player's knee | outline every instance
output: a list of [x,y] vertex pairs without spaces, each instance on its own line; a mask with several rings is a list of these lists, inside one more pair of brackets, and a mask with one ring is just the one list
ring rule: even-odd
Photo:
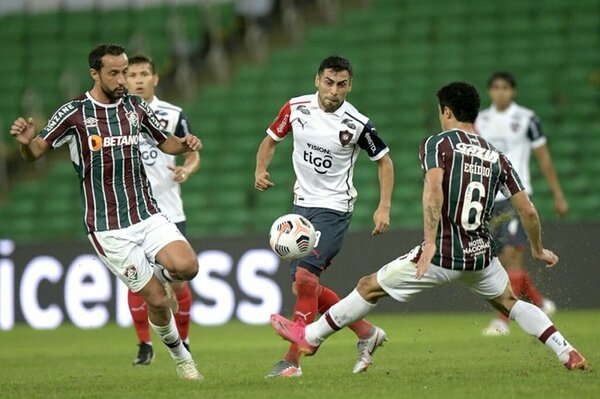
[[199,264],[197,259],[195,256],[191,256],[183,256],[178,262],[177,267],[178,271],[178,275],[181,280],[191,280],[198,274],[199,268]]
[[313,273],[306,269],[299,266],[295,274],[295,288],[297,292],[309,290],[317,290],[319,283],[319,277]]
[[360,294],[364,297],[366,295],[370,294],[373,290],[375,286],[374,281],[376,282],[376,276],[373,274],[366,276],[363,277],[359,280],[356,288],[359,293]]

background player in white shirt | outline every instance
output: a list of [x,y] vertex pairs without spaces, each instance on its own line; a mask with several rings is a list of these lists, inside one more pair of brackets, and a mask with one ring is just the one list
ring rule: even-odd
[[[375,225],[373,234],[383,233],[388,230],[393,184],[393,164],[388,154],[389,150],[377,133],[372,122],[345,100],[352,87],[352,69],[349,60],[336,56],[331,56],[322,61],[315,78],[318,93],[292,98],[283,106],[274,122],[270,125],[258,151],[255,178],[255,188],[263,192],[275,184],[269,180],[268,167],[273,157],[277,143],[284,139],[289,132],[293,134],[294,147],[292,158],[296,177],[293,212],[304,216],[311,221],[320,235],[313,254],[291,264],[291,273],[294,280],[293,289],[297,299],[294,309],[294,318],[303,323],[313,322],[317,312],[323,313],[340,299],[335,292],[319,282],[320,273],[328,267],[341,248],[345,232],[349,226],[357,194],[352,181],[354,164],[361,149],[365,150],[372,161],[377,163],[379,175],[380,203],[373,217]],[[371,354],[386,340],[384,331],[364,320],[359,320],[349,326],[359,337],[358,349],[359,357],[353,372],[357,373],[366,370],[371,363]],[[284,358],[276,364],[273,370],[267,377],[298,377],[303,374],[299,364],[300,352],[293,344]]]
[[[159,151],[155,143],[147,136],[141,136],[139,145],[145,172],[150,182],[153,197],[155,198],[162,213],[175,223],[180,232],[185,235],[186,222],[181,195],[180,184],[186,181],[192,173],[196,172],[200,166],[200,156],[198,151],[192,151],[182,154],[185,160],[183,166],[176,165],[176,157]],[[149,58],[141,55],[130,57],[127,78],[128,92],[141,96],[147,102],[164,129],[177,137],[183,137],[190,132],[188,120],[184,115],[181,108],[160,100],[155,95],[155,89],[159,80],[153,61]],[[139,342],[138,356],[133,361],[133,365],[148,365],[153,357],[153,352],[148,321],[148,311],[145,301],[140,295],[129,290],[128,295],[128,302]],[[168,290],[173,302],[177,327],[184,345],[189,350],[190,311],[192,300],[192,294],[187,282],[171,283],[173,290]]]
[[[478,133],[506,155],[519,175],[528,194],[533,195],[529,166],[532,149],[543,175],[549,183],[554,199],[557,215],[563,217],[568,211],[568,206],[562,191],[547,145],[547,139],[543,132],[539,118],[530,110],[515,103],[516,89],[516,79],[508,72],[500,71],[493,74],[488,81],[488,89],[492,103],[490,107],[480,112],[476,122],[476,128]],[[551,315],[556,309],[553,302],[543,297],[535,287],[524,266],[524,253],[527,241],[524,229],[513,207],[504,197],[498,196],[494,211],[493,230],[500,261],[507,270],[516,296],[525,297]],[[509,333],[508,318],[500,316],[482,332],[486,335],[504,335]]]

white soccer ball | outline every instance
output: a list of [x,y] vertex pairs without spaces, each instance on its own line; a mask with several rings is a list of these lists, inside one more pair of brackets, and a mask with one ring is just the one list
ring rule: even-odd
[[314,248],[316,241],[316,232],[314,227],[311,222],[304,217],[297,214],[288,214],[277,219],[273,224],[270,230],[270,245],[273,251],[282,259],[287,261],[299,259],[308,255]]

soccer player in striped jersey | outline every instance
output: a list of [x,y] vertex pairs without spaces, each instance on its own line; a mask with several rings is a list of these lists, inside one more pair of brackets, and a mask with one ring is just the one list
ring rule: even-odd
[[[490,107],[480,112],[475,124],[476,131],[506,155],[521,178],[524,186],[529,195],[533,194],[529,166],[532,150],[543,174],[550,186],[554,200],[556,212],[559,217],[566,215],[568,208],[547,145],[547,139],[544,133],[539,119],[534,112],[514,102],[516,91],[516,80],[510,72],[500,71],[495,73],[488,79],[488,90],[492,103]],[[496,199],[492,222],[492,233],[495,238],[499,260],[507,270],[512,286],[517,296],[526,298],[551,316],[557,308],[552,301],[542,296],[535,286],[524,265],[524,254],[527,244],[527,238],[523,227],[514,209],[506,199],[499,194]],[[507,318],[500,315],[483,330],[483,335],[505,335],[510,332]]]
[[60,107],[48,122],[46,127],[36,136],[33,119],[18,118],[11,126],[10,133],[19,142],[22,156],[26,161],[35,161],[52,149],[67,144],[81,188],[84,222],[88,237],[98,255],[109,269],[133,291],[140,293],[148,305],[150,324],[168,348],[181,378],[192,380],[202,380],[190,353],[184,346],[178,332],[163,284],[175,280],[191,280],[199,272],[196,253],[174,224],[161,214],[152,193],[141,159],[139,141],[142,134],[150,135],[161,151],[174,155],[198,150],[201,144],[198,138],[190,134],[182,138],[175,137],[164,129],[146,102],[139,97],[128,94],[125,86],[128,61],[123,46],[103,44],[91,50],[88,61],[94,84],[91,90]]
[[420,158],[424,174],[423,205],[424,242],[408,253],[382,267],[378,272],[362,278],[353,292],[328,310],[318,321],[307,326],[284,318],[279,315],[272,315],[272,325],[279,335],[297,345],[302,352],[309,355],[314,354],[324,340],[343,327],[366,316],[376,305],[380,298],[390,296],[400,302],[406,302],[423,290],[454,281],[462,282],[473,292],[486,300],[497,309],[517,322],[525,332],[535,336],[555,353],[568,370],[587,368],[587,362],[559,332],[545,313],[532,304],[518,299],[513,293],[507,273],[495,256],[492,238],[488,229],[496,193],[503,192],[517,210],[526,230],[533,256],[550,267],[556,265],[558,257],[543,246],[538,214],[510,161],[492,145],[475,133],[473,125],[480,105],[480,99],[475,87],[463,82],[454,82],[438,90],[439,117],[443,132],[427,138],[420,148]]
[[[352,66],[346,58],[332,55],[321,62],[315,78],[317,93],[293,98],[284,104],[275,120],[269,127],[258,151],[255,178],[255,188],[263,192],[273,186],[267,170],[274,155],[276,145],[291,133],[294,144],[292,159],[296,177],[293,212],[306,217],[315,227],[319,235],[318,242],[310,255],[290,263],[293,282],[293,290],[297,297],[293,316],[303,323],[313,322],[317,312],[323,313],[339,300],[338,294],[320,282],[320,276],[330,265],[341,248],[344,236],[349,226],[357,193],[352,180],[355,162],[362,148],[378,167],[380,202],[373,216],[374,225],[373,235],[383,233],[388,229],[393,185],[393,167],[388,148],[378,134],[372,121],[357,110],[346,98],[352,87]],[[358,358],[353,369],[354,373],[364,372],[370,365],[372,353],[385,341],[385,331],[364,320],[358,320],[349,326],[358,337]],[[292,344],[286,354],[266,377],[298,377],[302,375],[300,364],[300,351]]]
[[[180,184],[184,183],[200,166],[200,156],[198,151],[190,151],[183,154],[184,162],[181,166],[176,165],[176,156],[161,152],[156,146],[157,142],[145,135],[141,135],[139,143],[142,161],[156,201],[161,210],[177,227],[181,233],[185,235],[186,221],[181,194]],[[141,55],[130,56],[127,76],[127,87],[129,92],[140,96],[146,101],[163,128],[176,137],[182,138],[191,133],[189,123],[181,108],[159,99],[155,95],[155,88],[158,84],[159,78],[154,62],[148,57]],[[142,296],[138,293],[128,290],[128,304],[139,341],[137,357],[133,361],[133,365],[149,365],[154,356],[148,320],[148,308]],[[168,287],[167,293],[172,295],[176,322],[179,333],[185,347],[189,350],[189,332],[192,295],[188,282],[172,282]]]

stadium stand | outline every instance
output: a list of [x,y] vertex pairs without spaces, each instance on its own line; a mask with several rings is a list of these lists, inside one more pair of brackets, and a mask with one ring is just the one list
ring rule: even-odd
[[[551,148],[571,209],[570,220],[600,220],[600,202],[593,186],[599,169],[600,143],[593,139],[600,131],[600,88],[592,84],[592,73],[600,67],[597,57],[600,47],[600,15],[593,0],[570,2],[554,0],[545,2],[542,10],[536,0],[503,3],[460,0],[440,14],[438,0],[427,2],[395,2],[380,0],[371,2],[368,8],[348,9],[334,26],[311,26],[301,47],[275,49],[263,65],[243,65],[237,69],[230,85],[204,85],[195,98],[183,104],[195,132],[203,139],[202,170],[183,186],[190,235],[226,235],[256,231],[265,232],[273,219],[290,210],[292,178],[290,139],[279,146],[271,171],[276,186],[266,195],[253,190],[254,155],[265,128],[289,97],[315,91],[311,81],[319,60],[333,52],[342,54],[353,60],[356,78],[350,101],[372,118],[390,148],[397,172],[391,226],[414,227],[421,223],[420,199],[421,175],[417,154],[419,142],[427,135],[438,132],[434,90],[451,79],[473,81],[485,94],[485,81],[492,71],[505,68],[514,72],[519,82],[519,102],[537,111],[549,136]],[[0,59],[0,74],[5,95],[0,98],[0,112],[4,131],[8,120],[20,112],[20,96],[26,82],[39,90],[46,114],[62,101],[57,83],[65,68],[72,68],[83,89],[87,84],[86,53],[96,41],[127,42],[139,30],[161,69],[166,67],[170,43],[165,30],[166,9],[154,8],[110,13],[111,29],[97,30],[97,19],[89,12],[62,21],[63,16],[6,16],[0,22],[0,33],[17,56]],[[1,227],[17,239],[81,236],[77,180],[67,161],[52,162],[46,174],[35,180],[20,180],[0,204]],[[369,229],[378,198],[376,168],[362,155],[354,173],[359,194],[353,229]],[[536,201],[544,218],[554,218],[552,199],[547,186],[534,166]],[[206,25],[197,15],[184,9],[175,14],[185,22],[186,36],[197,38]],[[23,26],[33,18],[38,28],[25,37]],[[29,57],[45,60],[41,63],[24,62]],[[65,37],[71,38],[68,47],[62,44]],[[27,43],[23,51],[18,43]]]

